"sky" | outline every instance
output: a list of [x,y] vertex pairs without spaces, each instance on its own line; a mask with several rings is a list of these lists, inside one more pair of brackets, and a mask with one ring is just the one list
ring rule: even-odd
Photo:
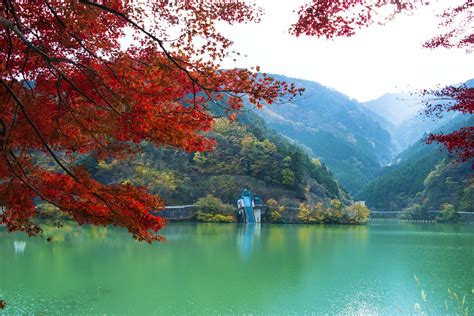
[[234,62],[226,62],[223,68],[260,66],[263,72],[280,74],[292,77],[315,81],[337,90],[361,102],[377,98],[387,93],[404,92],[463,82],[474,77],[474,55],[458,49],[425,49],[421,47],[422,43],[435,35],[438,28],[438,20],[435,14],[448,4],[454,3],[458,0],[440,0],[427,7],[420,9],[410,16],[399,16],[394,20],[383,26],[375,25],[361,31],[351,38],[340,38],[333,40],[318,39],[313,37],[294,37],[288,34],[289,26],[296,21],[296,13],[292,12],[300,6],[301,0],[256,0],[257,4],[266,10],[261,23],[244,24],[231,26],[220,24],[219,29],[225,36],[234,41],[234,48],[245,56]]

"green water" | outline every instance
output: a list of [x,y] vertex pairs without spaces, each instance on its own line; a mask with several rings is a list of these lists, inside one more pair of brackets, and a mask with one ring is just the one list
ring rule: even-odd
[[474,310],[473,288],[474,284],[474,225],[445,225],[390,222],[373,222],[366,226],[261,225],[252,227],[238,224],[171,224],[162,233],[169,239],[165,243],[149,245],[131,240],[128,234],[118,229],[64,227],[61,231],[53,230],[46,232],[54,238],[52,243],[18,234],[10,234],[0,227],[0,298],[9,303],[3,313],[22,314],[179,314],[318,314],[322,313],[402,314],[415,313],[414,304],[419,303],[425,309],[414,275],[418,276],[427,295],[427,305],[431,314],[445,313],[444,300],[451,304],[447,290],[449,287],[460,295],[469,293],[464,304]]

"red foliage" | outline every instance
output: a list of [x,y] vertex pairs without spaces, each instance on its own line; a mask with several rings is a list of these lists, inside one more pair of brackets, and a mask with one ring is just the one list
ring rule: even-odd
[[291,28],[289,32],[297,36],[304,35],[331,38],[345,36],[352,36],[360,29],[368,26],[374,23],[383,23],[391,19],[397,14],[406,11],[412,11],[416,6],[424,4],[423,2],[412,0],[403,0],[387,1],[379,0],[375,1],[359,0],[313,0],[300,7],[298,11],[298,20]]
[[5,301],[1,300],[0,301],[0,309],[4,309],[6,306],[7,305]]
[[427,48],[436,48],[440,47],[451,48],[464,48],[470,53],[474,48],[474,35],[473,31],[474,13],[474,1],[470,0],[466,0],[466,2],[458,6],[450,8],[443,12],[440,17],[441,19],[440,25],[445,31],[441,34],[432,38],[422,45]]
[[[436,90],[424,90],[423,95],[429,95],[431,99],[427,103],[427,107],[425,110],[425,115],[433,115],[440,116],[447,111],[458,111],[462,113],[471,115],[474,114],[474,89],[466,86],[460,86],[458,87],[451,86]],[[474,159],[474,126],[468,126],[447,134],[430,134],[427,139],[427,143],[438,142],[444,144],[450,153],[456,153],[460,161],[466,161]]]
[[[460,161],[467,161],[474,158],[474,126],[467,126],[448,134],[433,134],[429,135],[427,139],[427,143],[438,142],[444,144],[450,153],[456,153]],[[474,168],[474,161],[473,166]]]
[[[474,88],[463,85],[458,87],[450,86],[437,90],[427,90],[423,91],[423,95],[428,96],[430,98],[427,103],[427,107],[425,110],[425,115],[435,115],[439,116],[446,111],[458,111],[465,114],[474,114]],[[435,103],[431,101],[439,101]]]
[[[312,0],[301,6],[298,11],[298,21],[290,28],[290,33],[297,36],[304,35],[330,38],[353,35],[359,30],[375,23],[383,24],[391,20],[401,13],[409,13],[419,7],[429,5],[430,1],[410,0],[394,0],[390,1],[382,0]],[[474,22],[474,0],[466,0],[462,4],[447,9],[440,16],[440,26],[444,31],[426,42],[423,47],[432,48],[443,47],[450,48],[454,47],[461,48],[471,51],[474,46],[473,26]]]
[[[16,2],[6,0],[0,3],[0,146],[0,200],[6,207],[6,212],[0,216],[0,221],[11,231],[20,230],[35,235],[42,231],[32,220],[36,215],[35,205],[40,201],[49,202],[70,215],[80,224],[113,225],[127,228],[135,238],[149,242],[161,239],[156,233],[166,222],[149,212],[163,208],[163,202],[143,189],[127,185],[104,185],[92,179],[85,169],[78,165],[78,154],[90,154],[102,158],[108,157],[127,158],[135,151],[135,144],[145,141],[158,145],[168,145],[191,151],[205,151],[213,148],[214,142],[201,134],[213,128],[213,118],[206,110],[207,103],[219,101],[232,119],[242,106],[242,97],[247,96],[257,107],[274,101],[286,94],[294,95],[299,92],[295,87],[247,69],[220,70],[221,61],[232,56],[229,48],[232,43],[216,31],[215,22],[238,23],[259,20],[259,9],[241,2],[211,2],[123,1],[113,0],[96,2],[87,0]],[[135,42],[127,48],[122,48],[120,42],[127,32]]]

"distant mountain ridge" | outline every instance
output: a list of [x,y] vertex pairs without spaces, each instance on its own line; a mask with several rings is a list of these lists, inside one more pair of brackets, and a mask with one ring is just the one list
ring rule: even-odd
[[406,149],[427,134],[439,128],[455,118],[458,115],[454,112],[446,113],[440,118],[436,117],[434,118],[425,116],[423,112],[426,106],[425,100],[418,96],[405,93],[391,93],[374,100],[360,104],[379,115],[375,117],[383,127],[389,131],[395,148],[395,152],[398,153]]
[[291,103],[270,105],[257,112],[271,127],[283,135],[304,146],[311,154],[321,158],[328,166],[343,186],[352,193],[359,191],[368,183],[383,165],[389,163],[394,154],[396,149],[387,130],[381,126],[381,117],[361,105],[356,101],[337,91],[311,81],[286,77],[272,74],[275,79],[293,83],[297,86],[305,88],[304,96],[294,99]]
[[[434,118],[425,116],[423,111],[426,107],[426,103],[430,97],[423,97],[415,93],[389,93],[381,97],[361,104],[368,109],[378,114],[379,121],[383,127],[387,129],[391,135],[393,143],[396,147],[397,153],[401,152],[413,144],[425,135],[438,129],[447,124],[459,115],[453,112],[446,113],[440,118],[436,117]],[[474,79],[470,79],[462,84],[470,87],[474,87]],[[435,99],[430,102],[437,102]],[[381,116],[384,120],[379,120]]]
[[[376,100],[360,103],[333,89],[315,82],[273,74],[268,74],[274,79],[289,82],[305,89],[303,95],[283,104],[268,105],[256,112],[273,129],[288,139],[304,148],[309,154],[318,158],[327,165],[343,187],[354,196],[384,171],[383,166],[395,164],[397,155],[427,135],[459,117],[455,112],[445,113],[442,118],[426,117],[422,112],[426,105],[420,97],[406,93],[397,94],[395,93],[387,94]],[[466,82],[467,85],[474,85],[474,79]]]
[[424,107],[423,100],[419,97],[406,93],[387,93],[379,98],[369,101],[360,104],[376,113],[395,126],[398,126],[407,120],[417,115]]

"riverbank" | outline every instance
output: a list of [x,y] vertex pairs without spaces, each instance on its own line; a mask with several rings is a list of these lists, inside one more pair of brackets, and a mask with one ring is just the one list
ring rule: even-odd
[[[258,202],[253,202],[247,206],[237,209],[231,205],[224,203],[218,198],[210,194],[200,199],[194,205],[172,206],[165,207],[165,209],[154,214],[161,216],[171,221],[225,222],[257,222],[295,224],[365,224],[368,220],[370,212],[368,208],[362,203],[356,203],[349,205],[343,204],[340,200],[334,199],[325,204],[318,202],[313,204],[300,202],[297,207],[285,205],[274,199],[268,199],[264,205],[259,198],[254,199]],[[258,211],[258,216],[253,216],[253,207]],[[248,220],[247,208],[249,209],[251,220]]]
[[[443,222],[436,218],[443,212],[441,211],[431,211],[427,212],[426,216],[410,218],[406,218],[403,211],[390,211],[388,212],[379,211],[375,212],[371,212],[370,219],[390,219],[403,221],[420,222]],[[456,222],[465,223],[474,223],[474,212],[456,212],[457,215]]]

